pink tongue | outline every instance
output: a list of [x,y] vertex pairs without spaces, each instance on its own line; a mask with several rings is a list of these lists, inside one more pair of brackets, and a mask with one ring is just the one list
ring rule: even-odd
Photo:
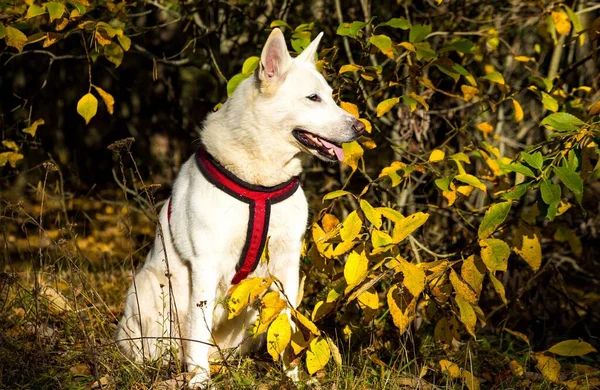
[[333,149],[335,154],[339,161],[343,161],[344,159],[344,153],[342,148],[327,141],[323,139],[319,139],[326,148]]

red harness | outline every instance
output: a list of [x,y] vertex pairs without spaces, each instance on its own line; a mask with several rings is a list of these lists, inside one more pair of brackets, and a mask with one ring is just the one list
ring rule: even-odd
[[[249,218],[245,243],[239,260],[236,266],[236,272],[231,282],[235,285],[247,277],[250,273],[256,269],[262,255],[267,237],[270,218],[271,205],[278,203],[288,198],[295,193],[299,186],[299,179],[295,177],[279,185],[271,187],[256,186],[243,181],[219,164],[214,158],[201,148],[196,154],[196,161],[199,169],[206,179],[215,186],[236,199],[248,204],[249,208]],[[168,207],[168,218],[169,224],[171,219],[171,202]]]

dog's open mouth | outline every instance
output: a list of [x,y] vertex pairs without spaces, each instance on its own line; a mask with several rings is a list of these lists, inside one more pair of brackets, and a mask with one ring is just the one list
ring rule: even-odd
[[344,157],[344,153],[342,147],[332,142],[307,131],[300,129],[295,129],[292,133],[298,142],[310,149],[316,150],[319,154],[329,160],[336,161],[336,160],[343,161]]

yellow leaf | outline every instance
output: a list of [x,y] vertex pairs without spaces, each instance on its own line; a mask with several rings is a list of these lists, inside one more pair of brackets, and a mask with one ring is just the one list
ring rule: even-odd
[[461,376],[465,384],[469,390],[478,390],[480,389],[480,385],[479,380],[472,375],[468,370],[463,369],[461,373]]
[[325,233],[329,233],[330,232],[339,225],[340,221],[339,220],[335,215],[326,213],[323,217],[321,221],[322,226]]
[[465,326],[468,332],[475,338],[475,327],[477,319],[475,312],[471,304],[457,296],[455,299],[460,312],[460,320]]
[[261,303],[260,313],[254,329],[254,335],[255,337],[264,332],[270,324],[281,312],[287,305],[285,300],[281,299],[279,291],[271,291],[262,298]]
[[399,98],[395,97],[394,98],[390,98],[383,101],[378,104],[376,108],[377,116],[378,117],[380,117],[384,115],[391,110],[392,107],[396,105],[399,101]]
[[596,114],[600,113],[600,100],[598,100],[592,104],[588,107],[588,110],[591,115],[598,115]]
[[566,340],[558,343],[552,346],[548,351],[554,354],[562,356],[582,356],[590,353],[597,352],[597,351],[593,346],[586,342],[579,340]]
[[526,56],[515,56],[514,59],[519,62],[534,62],[535,60],[534,58]]
[[505,85],[505,81],[502,74],[496,71],[494,71],[487,74],[483,78],[500,85]]
[[533,358],[537,361],[536,366],[540,371],[544,377],[552,382],[559,382],[559,375],[561,366],[558,361],[551,357],[541,354],[537,353],[533,354]]
[[291,340],[291,328],[288,317],[286,313],[282,313],[270,324],[267,334],[267,351],[272,357],[274,361],[278,361],[281,353],[283,352]]
[[0,167],[3,167],[8,162],[12,168],[16,168],[16,162],[24,158],[23,154],[12,152],[2,152],[4,153],[0,153]]
[[386,233],[377,229],[373,229],[371,233],[371,241],[375,249],[372,253],[379,253],[386,250],[376,250],[380,248],[385,248],[393,243],[393,239]]
[[46,38],[43,44],[44,49],[45,48],[50,46],[55,43],[64,36],[62,35],[64,34],[49,32],[46,34]]
[[308,334],[312,334],[316,336],[320,336],[321,332],[313,322],[305,316],[296,310],[292,310],[292,319],[297,326],[303,333]]
[[443,359],[438,362],[442,371],[443,372],[449,375],[453,378],[459,378],[460,376],[461,371],[459,366],[454,363],[444,359]]
[[405,333],[415,316],[416,300],[408,291],[406,288],[402,293],[396,284],[388,290],[387,299],[389,309],[394,323],[398,328],[401,334]]
[[359,235],[362,227],[362,221],[358,215],[356,211],[351,212],[343,223],[340,229],[340,235],[343,241],[351,241]]
[[352,115],[356,118],[360,117],[359,116],[359,111],[357,105],[352,103],[346,102],[341,102],[340,105],[341,108]]
[[537,271],[541,265],[542,257],[540,240],[541,236],[539,229],[535,228],[536,227],[531,228],[524,224],[521,224],[517,230],[513,233],[513,251],[517,254],[530,265],[533,270]]
[[14,141],[10,140],[3,140],[2,143],[3,146],[16,152],[17,151],[19,150],[19,147]]
[[477,125],[477,129],[481,131],[486,136],[492,132],[493,132],[494,128],[488,123],[487,122],[483,122]]
[[571,250],[575,256],[579,257],[583,254],[583,249],[581,241],[577,236],[574,230],[561,225],[557,229],[554,235],[554,239],[560,242],[568,242]]
[[373,310],[377,310],[379,306],[379,300],[378,295],[374,288],[371,288],[364,292],[358,296],[358,301],[359,305],[363,310],[367,307]]
[[372,131],[372,127],[371,122],[364,118],[359,118],[359,122],[360,120],[365,126],[365,128],[366,132],[370,134]]
[[15,48],[21,53],[27,41],[27,36],[19,30],[10,26],[6,26],[6,33],[5,40],[7,45]]
[[351,249],[352,249],[356,242],[352,241],[343,241],[337,245],[334,250],[332,254],[334,258],[342,255],[349,251]]
[[340,67],[339,74],[342,74],[348,72],[354,72],[362,69],[363,68],[359,66],[354,64],[347,64]]
[[490,272],[499,271],[506,271],[510,254],[510,248],[507,243],[499,239],[489,238],[478,241],[481,247],[481,257],[484,263]]
[[413,92],[410,92],[409,95],[411,97],[421,104],[425,109],[427,111],[429,110],[429,106],[426,102],[424,97],[420,96]]
[[368,201],[361,199],[360,202],[360,207],[368,220],[378,229],[382,226],[382,217],[380,212],[376,209],[372,207]]
[[383,216],[392,221],[396,223],[404,219],[404,216],[399,212],[389,207],[377,207],[376,210]]
[[461,85],[461,90],[463,94],[463,99],[467,102],[469,102],[475,95],[479,93],[479,92],[478,88],[466,85]]
[[318,321],[330,312],[336,307],[336,303],[328,303],[323,301],[319,301],[315,306],[311,315],[311,319],[314,321]]
[[483,282],[485,274],[485,267],[478,258],[477,260],[474,254],[463,261],[461,268],[461,276],[465,281],[475,292],[478,296],[481,293],[482,289]]
[[228,291],[229,298],[227,304],[229,312],[228,318],[230,319],[236,316],[259,296],[270,287],[272,280],[258,277],[244,279]]
[[571,28],[571,24],[569,20],[568,16],[562,9],[557,11],[552,11],[551,15],[557,32],[561,35],[569,35]]
[[363,157],[364,151],[363,149],[357,141],[353,141],[348,143],[343,143],[342,146],[344,154],[344,163],[352,167],[353,171],[357,169],[358,165],[358,161]]
[[526,343],[527,345],[531,345],[530,344],[528,337],[524,334],[520,332],[514,331],[508,328],[504,328],[505,331],[510,334],[520,339]]
[[443,196],[448,202],[447,208],[453,205],[456,200],[457,196],[457,195],[456,191],[447,191],[446,190],[442,191],[442,193]]
[[392,237],[394,243],[399,243],[421,226],[428,220],[429,214],[421,212],[416,213],[406,217],[402,220],[396,223],[394,228]]
[[298,330],[292,334],[290,344],[293,350],[295,355],[298,355],[305,349],[309,346],[309,343],[306,341],[302,332]]
[[331,338],[327,337],[326,338],[329,347],[334,361],[338,367],[342,367],[342,358],[338,348]]
[[306,363],[307,369],[310,375],[314,374],[316,372],[324,367],[328,362],[331,356],[331,352],[327,340],[321,337],[317,337],[311,341],[310,346],[306,354]]
[[511,360],[509,364],[510,369],[513,375],[517,377],[521,377],[524,373],[524,369],[523,368],[519,363],[514,360]]
[[131,45],[131,39],[125,35],[118,35],[117,38],[122,48],[126,51],[127,51],[130,49]]
[[461,280],[460,279],[456,272],[452,268],[450,275],[450,280],[453,287],[456,293],[456,297],[461,299],[469,303],[473,304],[477,304],[477,297],[474,292],[469,285]]
[[[459,181],[479,189],[480,190],[484,192],[488,191],[487,190],[486,186],[476,177],[472,175],[468,174],[464,173],[466,174],[460,174],[455,176],[455,179]],[[462,193],[462,191],[459,186],[456,190]]]
[[108,93],[99,87],[98,87],[94,85],[93,87],[94,87],[100,96],[103,100],[107,108],[107,111],[112,115],[114,111],[114,105],[115,101],[112,95]]
[[509,302],[507,300],[506,298],[505,289],[501,281],[496,278],[492,273],[488,273],[493,286],[495,290],[498,294],[505,305]]
[[90,93],[88,93],[79,100],[77,104],[77,111],[85,120],[87,125],[91,119],[96,115],[97,111],[98,102],[96,98]]
[[523,110],[520,104],[516,99],[512,99],[513,106],[514,110],[515,121],[518,123],[522,121],[524,115]]
[[389,167],[383,168],[378,177],[381,178],[386,176],[390,178],[392,182],[392,187],[396,186],[401,183],[401,178],[398,174],[397,171],[406,167],[406,164],[399,161],[393,161]]
[[353,286],[363,281],[367,274],[368,264],[368,260],[363,252],[360,254],[354,251],[349,254],[346,263],[344,267],[344,277],[348,286]]
[[111,38],[108,34],[108,33],[102,30],[96,30],[95,34],[95,38],[98,43],[102,46],[103,46],[107,45],[111,43]]
[[436,149],[432,151],[429,157],[429,162],[437,162],[442,161],[445,157],[445,152],[439,149]]
[[333,251],[333,247],[332,244],[326,242],[326,238],[327,238],[326,234],[320,226],[316,223],[314,223],[311,230],[312,234],[313,240],[319,253],[325,257],[330,258]]
[[404,277],[403,284],[406,289],[415,297],[418,297],[424,289],[425,285],[425,273],[423,269],[414,264],[410,263],[403,259],[404,258],[399,257],[398,259],[400,263],[399,268],[402,273]]

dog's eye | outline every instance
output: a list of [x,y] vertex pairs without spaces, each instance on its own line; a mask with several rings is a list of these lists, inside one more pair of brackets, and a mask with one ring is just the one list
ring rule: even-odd
[[308,99],[314,102],[321,102],[321,98],[316,94],[312,94],[312,95],[307,96]]

